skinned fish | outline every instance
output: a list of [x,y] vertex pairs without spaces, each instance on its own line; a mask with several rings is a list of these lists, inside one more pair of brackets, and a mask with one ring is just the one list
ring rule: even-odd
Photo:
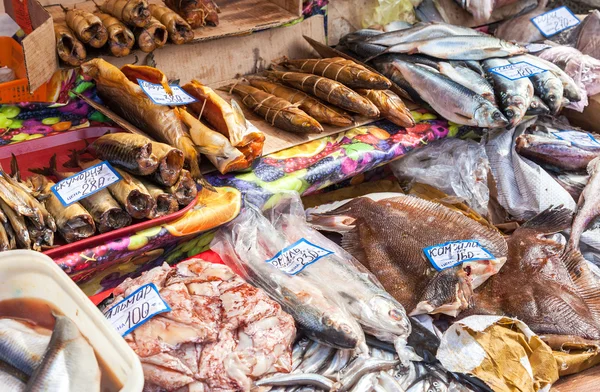
[[[385,289],[405,307],[412,315],[426,313],[443,313],[454,316],[470,306],[473,291],[490,276],[496,273],[504,262],[507,252],[506,242],[497,230],[484,226],[458,212],[438,204],[403,194],[381,193],[336,203],[331,206],[324,206],[308,211],[309,221],[315,228],[343,232],[342,247],[355,257],[379,279]],[[494,256],[489,259],[465,263],[437,272],[425,256],[423,248],[448,242],[469,239],[476,240]]]
[[445,118],[458,124],[478,126],[488,128],[498,128],[506,126],[508,122],[497,107],[480,95],[442,75],[431,72],[421,67],[405,62],[395,61],[394,65],[399,69],[403,76],[419,94],[422,99],[430,105],[437,112]]
[[522,119],[530,106],[534,95],[534,90],[533,85],[529,79],[525,78],[514,80],[509,79],[494,73],[488,72],[492,68],[509,65],[510,61],[503,59],[491,59],[483,61],[483,67],[493,82],[495,89],[498,101],[502,109],[504,114],[509,121],[508,128],[512,128],[518,124]]
[[389,47],[384,53],[407,53],[411,54],[418,53],[425,54],[439,59],[456,60],[483,60],[491,58],[512,56],[519,54],[526,53],[526,49],[521,46],[489,36],[481,35],[450,36],[403,43]]
[[600,147],[596,148],[584,148],[574,145],[570,141],[533,134],[524,134],[517,137],[515,149],[521,155],[537,163],[546,167],[550,167],[558,171],[567,170],[576,171],[585,170],[590,162],[595,158],[600,156]]
[[569,248],[550,236],[569,227],[572,215],[571,211],[559,207],[547,209],[528,221],[513,233],[508,241],[509,254],[507,262],[497,275],[488,280],[475,295],[475,308],[464,314],[494,314],[517,318],[525,323],[536,333],[542,335],[563,335],[595,340],[600,340],[600,291],[586,261],[578,250]]
[[51,391],[72,392],[86,391],[95,392],[100,392],[100,369],[93,349],[87,341],[81,334],[75,324],[65,316],[55,315],[56,323],[48,347],[40,364],[33,373],[27,385],[27,391],[36,392],[47,392]]

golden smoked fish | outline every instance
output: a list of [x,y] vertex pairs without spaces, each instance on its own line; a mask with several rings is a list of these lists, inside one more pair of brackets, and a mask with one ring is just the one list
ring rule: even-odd
[[184,162],[184,155],[182,151],[164,143],[152,142],[152,153],[158,161],[158,169],[153,173],[153,178],[159,185],[171,186],[177,181],[183,168]]
[[382,116],[397,125],[407,128],[415,126],[415,121],[409,109],[405,105],[401,98],[393,92],[389,90],[365,90],[359,89],[357,92],[371,101],[379,110]]
[[166,44],[168,37],[168,33],[166,27],[155,18],[151,17],[147,24],[141,27],[136,27],[134,30],[134,34],[139,48],[144,52],[148,53],[162,47]]
[[79,66],[85,61],[87,54],[86,50],[82,42],[81,42],[76,38],[74,33],[63,23],[54,23],[54,28],[57,50],[60,59],[71,66]]
[[191,41],[194,37],[194,33],[190,25],[178,14],[167,7],[155,4],[150,4],[149,7],[152,16],[165,26],[168,32],[170,41],[177,45],[183,44]]
[[107,31],[108,35],[108,46],[112,55],[118,57],[122,57],[128,55],[135,42],[135,38],[133,32],[122,22],[113,16],[102,12],[93,13],[101,20]]
[[80,41],[95,48],[100,48],[105,45],[108,39],[108,33],[106,28],[100,19],[96,15],[80,9],[71,9],[66,12],[65,19],[67,25],[76,35]]
[[140,86],[132,82],[116,67],[101,59],[94,59],[81,65],[83,72],[96,80],[98,91],[100,95],[110,108],[139,128],[143,130],[158,141],[172,145],[182,151],[189,165],[192,176],[203,183],[204,187],[213,188],[204,181],[199,166],[199,155],[197,149],[189,135],[177,111],[167,106],[157,105],[144,93]]
[[135,175],[148,175],[152,174],[157,170],[159,163],[156,157],[153,153],[153,145],[151,140],[141,135],[133,134],[124,132],[107,134],[100,137],[93,142],[91,146],[99,159],[108,161],[115,166],[122,168]]
[[105,0],[100,7],[101,11],[109,14],[117,18],[124,23],[130,25],[137,27],[143,27],[149,22],[151,15],[149,10],[147,0]]

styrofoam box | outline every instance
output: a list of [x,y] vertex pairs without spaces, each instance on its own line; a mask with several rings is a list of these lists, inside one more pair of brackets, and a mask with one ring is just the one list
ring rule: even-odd
[[144,380],[141,364],[137,356],[124,340],[107,321],[103,315],[68,276],[55,264],[51,258],[38,252],[25,250],[0,251],[0,300],[19,298],[35,298],[45,300],[74,322],[93,347],[96,353],[123,386],[120,392],[138,392],[143,390]]

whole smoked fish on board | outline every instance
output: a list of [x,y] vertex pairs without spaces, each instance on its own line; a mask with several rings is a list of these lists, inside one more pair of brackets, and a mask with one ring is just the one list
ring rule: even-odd
[[133,32],[123,23],[113,16],[102,12],[96,12],[95,14],[102,22],[106,29],[108,34],[108,46],[111,52],[111,54],[117,57],[122,57],[128,55],[135,42],[135,38]]
[[73,31],[80,41],[95,48],[100,48],[105,45],[108,39],[108,33],[106,28],[100,19],[100,18],[93,14],[79,9],[71,9],[66,11],[65,20],[68,27]]
[[172,10],[176,12],[185,19],[185,20],[193,29],[198,28],[208,24],[215,26],[217,26],[219,21],[218,14],[220,11],[217,5],[211,0],[166,0],[165,5]]
[[144,27],[150,20],[151,14],[149,10],[147,0],[107,0],[100,6],[100,10],[115,17],[127,25],[131,25],[137,27]]
[[165,26],[168,32],[170,40],[175,44],[178,45],[189,42],[194,39],[194,33],[190,25],[178,14],[167,7],[155,4],[150,4],[149,7],[152,16]]
[[134,28],[134,33],[139,48],[143,51],[147,53],[154,51],[154,50],[162,47],[166,44],[168,37],[168,33],[166,27],[155,18],[151,17],[146,25]]
[[83,72],[96,80],[98,91],[100,95],[114,111],[144,131],[157,140],[171,145],[182,151],[191,169],[191,175],[202,182],[204,187],[213,188],[204,181],[199,166],[199,154],[197,148],[188,134],[180,117],[176,111],[167,106],[157,105],[146,95],[139,85],[133,83],[116,67],[101,59],[94,59],[81,65]]
[[58,22],[60,23],[54,23],[54,28],[57,50],[60,59],[71,66],[79,66],[85,61],[87,54],[86,50],[83,44],[76,38],[74,33],[68,28],[66,24]]

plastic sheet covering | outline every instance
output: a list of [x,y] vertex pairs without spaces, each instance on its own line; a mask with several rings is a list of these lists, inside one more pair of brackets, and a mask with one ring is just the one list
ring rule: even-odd
[[375,25],[386,25],[394,21],[405,21],[413,23],[416,21],[414,10],[414,6],[418,5],[422,1],[418,0],[377,0],[377,3],[373,9],[372,14],[364,17],[363,24],[364,28]]
[[488,215],[489,190],[487,184],[489,165],[484,146],[470,140],[450,139],[431,143],[426,149],[421,149],[411,152],[401,159],[391,164],[394,174],[401,180],[411,180],[430,185],[450,195],[456,197],[456,201],[463,201],[480,214],[484,216]]
[[588,104],[588,97],[600,93],[600,60],[590,56],[582,54],[579,50],[566,46],[556,46],[542,52],[538,57],[554,63],[564,70],[575,82],[579,87],[582,99],[578,102],[571,103],[566,107],[582,112]]
[[489,160],[492,173],[498,188],[498,202],[515,220],[527,220],[542,211],[552,206],[562,205],[566,208],[574,211],[576,207],[575,201],[543,168],[531,161],[520,156],[515,150],[515,139],[529,126],[536,120],[534,119],[522,123],[514,129],[495,133],[489,136],[486,146],[486,150]]

